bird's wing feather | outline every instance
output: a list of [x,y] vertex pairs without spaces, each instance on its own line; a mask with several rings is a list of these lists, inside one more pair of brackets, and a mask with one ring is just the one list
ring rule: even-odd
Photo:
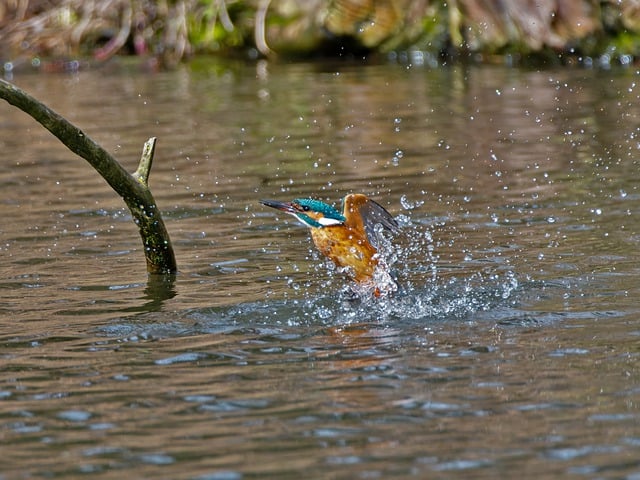
[[391,214],[386,209],[376,202],[359,193],[345,196],[344,203],[344,215],[347,219],[347,223],[357,228],[362,228],[370,243],[376,248],[378,248],[378,240],[375,231],[375,226],[379,224],[386,230],[394,234],[399,233],[399,226]]
[[391,214],[375,201],[369,199],[369,200],[362,205],[361,210],[364,226],[369,241],[373,244],[375,248],[378,248],[377,236],[375,230],[375,226],[379,224],[386,230],[396,235],[399,231],[399,226]]

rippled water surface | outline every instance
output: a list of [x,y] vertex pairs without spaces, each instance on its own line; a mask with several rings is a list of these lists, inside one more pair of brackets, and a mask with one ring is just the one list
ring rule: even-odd
[[[486,67],[426,69],[397,65],[223,64],[198,61],[175,72],[152,74],[116,67],[70,75],[15,75],[13,81],[79,126],[133,171],[146,138],[159,137],[150,183],[176,248],[180,271],[175,280],[148,278],[137,230],[122,202],[84,160],[73,155],[35,121],[4,102],[0,102],[0,418],[0,478],[168,478],[231,480],[253,478],[371,479],[376,478],[640,478],[640,293],[639,86],[637,71],[521,70]],[[348,192],[365,192],[387,208],[403,226],[390,259],[401,287],[393,298],[355,300],[345,293],[349,282],[313,251],[307,230],[292,218],[258,204],[260,198],[285,200],[308,195],[336,204]]]

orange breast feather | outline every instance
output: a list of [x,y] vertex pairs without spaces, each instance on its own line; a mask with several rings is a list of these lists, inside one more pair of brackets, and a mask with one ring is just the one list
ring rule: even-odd
[[316,229],[312,229],[312,239],[320,252],[331,259],[337,266],[350,268],[355,282],[364,283],[371,281],[378,261],[374,256],[377,252],[376,248],[369,241],[360,210],[369,200],[363,194],[353,194],[345,196],[343,214],[347,221],[342,225],[330,226]]

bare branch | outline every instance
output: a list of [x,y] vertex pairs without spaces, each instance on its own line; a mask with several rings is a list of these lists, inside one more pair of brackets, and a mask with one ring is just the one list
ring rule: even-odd
[[123,199],[130,210],[139,229],[142,240],[149,273],[176,273],[177,267],[174,252],[162,218],[147,184],[149,172],[155,147],[155,139],[150,139],[145,145],[142,158],[136,174],[131,175],[107,152],[81,130],[53,111],[14,85],[0,78],[0,97],[31,116],[53,134],[69,149],[90,163],[107,182]]

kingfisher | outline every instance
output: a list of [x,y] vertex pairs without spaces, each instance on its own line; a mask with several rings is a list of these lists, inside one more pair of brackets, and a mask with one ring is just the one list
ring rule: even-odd
[[344,268],[358,285],[373,288],[374,295],[378,297],[396,290],[397,286],[389,274],[387,266],[379,251],[381,238],[378,229],[386,230],[394,234],[399,232],[399,226],[391,214],[382,206],[363,194],[350,194],[344,197],[342,213],[330,205],[311,198],[299,198],[289,202],[283,202],[272,200],[259,200],[262,204],[292,215],[311,230],[311,237],[317,249],[337,266]]

